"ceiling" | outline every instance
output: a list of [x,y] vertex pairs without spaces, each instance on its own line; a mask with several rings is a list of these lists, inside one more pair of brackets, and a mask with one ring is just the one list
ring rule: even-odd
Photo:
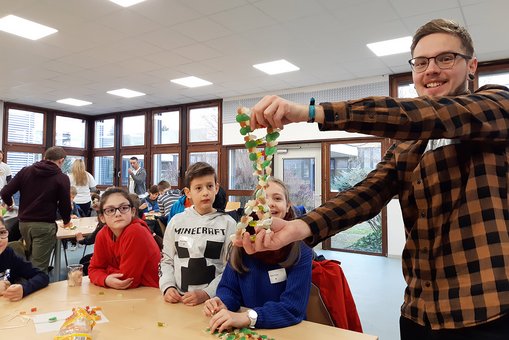
[[[468,28],[475,42],[477,57],[481,61],[509,58],[509,35],[507,31],[508,0],[190,0],[149,0],[128,8],[121,7],[107,0],[0,0],[0,17],[12,14],[58,29],[57,33],[34,42],[0,31],[0,100],[91,115],[225,98],[275,92],[287,89],[409,71],[409,53],[378,58],[366,47],[366,43],[412,35],[419,26],[431,19],[441,17],[453,19]],[[270,76],[256,69],[251,65],[283,58],[300,67],[300,71]],[[190,89],[170,82],[169,80],[193,75],[209,81],[214,85]],[[146,93],[146,96],[128,99],[110,95],[105,91],[126,88]],[[54,101],[69,97],[89,101],[92,105],[77,107],[60,104]]]

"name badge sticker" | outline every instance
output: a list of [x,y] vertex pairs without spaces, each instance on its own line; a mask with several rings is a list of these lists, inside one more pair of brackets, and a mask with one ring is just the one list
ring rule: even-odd
[[271,284],[275,284],[277,283],[286,281],[287,277],[286,271],[285,268],[282,268],[278,269],[272,270],[268,272],[270,281]]
[[193,243],[193,239],[186,236],[183,236],[179,238],[178,243],[179,247],[184,248],[192,248]]

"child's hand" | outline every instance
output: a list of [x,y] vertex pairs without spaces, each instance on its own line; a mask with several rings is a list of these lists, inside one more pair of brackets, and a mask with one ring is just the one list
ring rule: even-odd
[[81,232],[78,232],[75,237],[76,237],[77,242],[78,241],[81,241],[85,239],[85,238]]
[[164,300],[167,302],[171,303],[175,303],[182,302],[182,297],[179,293],[176,288],[172,287],[171,287],[167,289],[165,294],[164,295]]
[[190,306],[194,306],[202,303],[209,299],[209,295],[203,290],[196,290],[194,291],[185,293],[182,298],[182,302],[186,305]]
[[0,280],[0,296],[2,296],[5,290],[10,286],[10,282],[6,280],[2,280],[1,282]]
[[8,287],[2,294],[5,299],[7,299],[12,302],[21,300],[23,296],[23,289],[22,285],[18,284],[13,284]]
[[143,210],[147,208],[148,206],[149,205],[145,202],[146,203],[141,204],[138,209],[141,210]]
[[129,288],[129,287],[132,283],[134,279],[132,278],[128,278],[124,280],[119,279],[124,275],[120,273],[113,273],[115,274],[111,274],[106,277],[105,282],[106,286],[116,289],[120,289],[121,290]]
[[227,329],[234,328],[243,328],[249,326],[250,320],[247,315],[247,312],[239,312],[239,313],[228,311],[227,309],[223,309],[219,311],[219,312],[212,316],[209,323],[210,331],[212,334],[217,328],[218,332],[222,332]]
[[215,314],[220,310],[223,309],[227,309],[226,305],[223,303],[219,297],[215,297],[206,301],[204,305],[203,311],[206,316],[210,317]]

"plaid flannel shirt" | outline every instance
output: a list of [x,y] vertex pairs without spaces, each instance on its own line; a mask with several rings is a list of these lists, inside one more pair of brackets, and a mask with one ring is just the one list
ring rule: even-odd
[[[308,244],[313,245],[360,222],[373,217],[397,194],[401,205],[407,240],[402,255],[403,272],[407,285],[402,311],[402,315],[422,325],[429,323],[433,329],[458,328],[476,325],[496,319],[509,312],[509,206],[508,201],[509,179],[509,90],[504,87],[492,85],[483,87],[474,93],[455,97],[422,97],[410,99],[396,99],[385,97],[373,97],[352,101],[322,104],[325,111],[325,123],[320,125],[320,130],[341,130],[364,133],[398,140],[387,152],[380,163],[363,181],[301,218],[310,226],[313,236],[306,240]],[[445,145],[433,148],[433,139],[446,139]]]

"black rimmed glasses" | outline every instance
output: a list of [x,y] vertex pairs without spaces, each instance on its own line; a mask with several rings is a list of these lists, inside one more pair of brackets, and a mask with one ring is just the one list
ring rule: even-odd
[[417,57],[413,58],[408,61],[413,71],[418,73],[423,72],[428,68],[431,59],[434,59],[437,66],[441,69],[451,69],[454,65],[457,57],[461,57],[469,61],[472,57],[460,53],[452,52],[445,52],[433,57]]
[[103,209],[103,213],[107,216],[111,216],[115,215],[116,211],[118,210],[121,214],[125,214],[131,211],[131,205],[122,205],[118,207],[111,207],[105,208]]
[[0,230],[0,239],[7,239],[9,234],[9,231],[5,229],[4,230]]

